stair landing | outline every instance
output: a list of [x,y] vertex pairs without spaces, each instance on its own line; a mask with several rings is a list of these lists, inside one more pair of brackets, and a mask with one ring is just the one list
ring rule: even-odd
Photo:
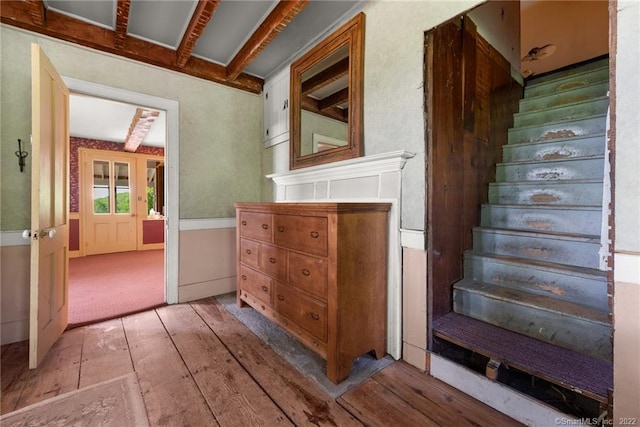
[[608,390],[613,388],[613,366],[612,362],[592,357],[560,347],[464,316],[451,312],[433,321],[433,331],[435,336],[524,372],[584,395],[599,402],[606,403]]

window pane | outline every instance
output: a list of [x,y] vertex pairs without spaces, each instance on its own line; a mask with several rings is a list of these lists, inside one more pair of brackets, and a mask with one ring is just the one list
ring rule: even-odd
[[125,213],[130,213],[130,194],[129,171],[129,163],[114,162],[115,196],[116,207],[115,212],[120,214]]
[[93,165],[93,205],[94,213],[99,214],[110,213],[109,196],[110,196],[109,187],[109,162],[105,161],[100,161],[94,160]]

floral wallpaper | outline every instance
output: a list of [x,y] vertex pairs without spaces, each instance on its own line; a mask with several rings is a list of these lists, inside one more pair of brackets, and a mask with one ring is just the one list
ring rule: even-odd
[[[125,144],[114,142],[75,137],[70,137],[70,177],[70,212],[76,213],[79,212],[79,148],[86,148],[110,151],[115,151],[124,152],[123,148]],[[164,148],[160,147],[140,146],[136,152],[139,154],[147,154],[157,156],[164,156]]]

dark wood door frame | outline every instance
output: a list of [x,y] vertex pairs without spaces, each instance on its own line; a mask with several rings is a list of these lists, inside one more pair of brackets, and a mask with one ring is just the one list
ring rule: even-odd
[[427,254],[427,313],[428,349],[432,350],[432,321],[452,310],[453,284],[463,277],[463,253],[472,247],[472,229],[480,222],[480,205],[487,202],[487,185],[495,179],[495,164],[502,159],[502,147],[507,141],[507,131],[513,122],[513,114],[517,112],[518,102],[522,95],[522,86],[512,78],[510,64],[477,32],[475,24],[464,15],[444,23],[425,34],[425,72],[426,172],[427,191],[426,204]]

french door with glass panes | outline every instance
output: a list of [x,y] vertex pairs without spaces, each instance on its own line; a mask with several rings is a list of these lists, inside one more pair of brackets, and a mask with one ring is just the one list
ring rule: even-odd
[[82,165],[83,172],[80,181],[82,210],[81,215],[82,240],[84,247],[84,255],[89,255],[129,251],[135,251],[137,243],[136,211],[135,194],[136,161],[133,157],[112,152],[86,149],[81,151]]

